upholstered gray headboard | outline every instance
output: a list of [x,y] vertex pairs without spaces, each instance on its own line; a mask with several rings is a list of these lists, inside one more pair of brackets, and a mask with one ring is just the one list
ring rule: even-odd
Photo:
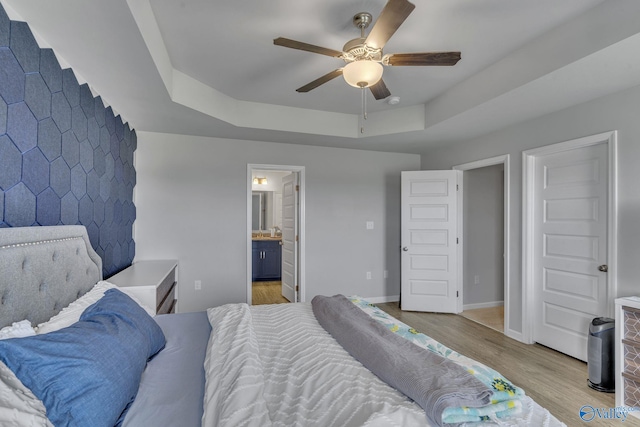
[[92,247],[84,226],[43,226],[39,227],[21,227],[0,229],[0,328],[9,325],[13,322],[28,319],[34,326],[49,319],[69,304],[92,288],[98,281],[102,280],[102,261]]

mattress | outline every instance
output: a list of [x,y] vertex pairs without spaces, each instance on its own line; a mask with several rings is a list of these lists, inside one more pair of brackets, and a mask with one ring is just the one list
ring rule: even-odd
[[203,412],[203,399],[205,378],[203,363],[211,330],[206,312],[158,315],[154,318],[165,334],[166,346],[148,364],[142,376],[137,396],[130,408],[122,424],[125,427],[151,427],[168,426],[193,427],[200,426]]
[[[312,312],[311,305],[302,303],[250,307],[245,304],[224,305],[206,312],[162,315],[155,318],[166,336],[166,346],[148,364],[143,374],[137,395],[122,424],[126,427],[191,426],[323,426],[420,426],[435,425],[428,421],[423,410],[410,399],[386,384],[352,357],[319,325]],[[523,396],[523,414],[505,424],[516,426],[559,426],[563,424],[527,396]]]

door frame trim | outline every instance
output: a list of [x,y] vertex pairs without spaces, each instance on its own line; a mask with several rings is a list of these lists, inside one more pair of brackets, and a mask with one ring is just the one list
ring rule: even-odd
[[299,173],[299,189],[298,200],[299,204],[298,227],[298,284],[299,288],[298,297],[300,302],[305,302],[305,198],[305,166],[261,164],[247,164],[247,206],[246,211],[247,215],[246,234],[247,245],[246,250],[246,301],[250,306],[252,302],[252,227],[252,174],[254,170],[288,171]]
[[536,230],[534,218],[535,198],[535,161],[537,157],[602,144],[608,144],[608,182],[607,261],[609,268],[609,273],[607,277],[607,316],[614,317],[614,300],[617,296],[617,233],[618,229],[617,214],[617,131],[614,130],[545,146],[522,152],[523,175],[522,206],[523,223],[522,236],[522,273],[523,295],[522,305],[523,319],[523,335],[525,343],[533,343],[533,327],[535,311],[535,285],[533,281],[535,265],[534,256],[534,238]]
[[[511,185],[510,180],[510,154],[506,154],[454,166],[452,169],[456,170],[467,171],[484,167],[502,164],[504,169],[503,173],[504,177],[503,186],[503,207],[504,211],[503,228],[503,260],[504,314],[504,331],[505,335],[521,341],[521,333],[510,329],[510,308],[511,304],[510,283],[510,226],[511,222],[510,203],[511,199],[510,190]],[[464,216],[462,200],[460,208]],[[464,239],[461,238],[463,246],[465,243]],[[461,264],[463,261],[461,254]]]

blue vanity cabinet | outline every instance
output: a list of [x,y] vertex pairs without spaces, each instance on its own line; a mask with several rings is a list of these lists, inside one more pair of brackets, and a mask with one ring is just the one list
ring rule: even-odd
[[252,243],[252,281],[257,281],[260,273],[259,269],[261,262],[261,251],[259,248],[258,241],[253,240]]
[[281,246],[279,240],[252,240],[252,281],[281,280]]

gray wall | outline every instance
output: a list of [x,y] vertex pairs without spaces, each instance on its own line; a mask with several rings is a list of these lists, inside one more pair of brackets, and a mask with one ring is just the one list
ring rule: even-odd
[[618,130],[618,272],[610,271],[617,276],[619,296],[640,295],[640,265],[638,258],[640,251],[640,181],[640,122],[639,118],[640,90],[640,86],[503,129],[490,135],[467,141],[462,141],[438,148],[425,149],[422,153],[422,169],[448,169],[455,165],[511,153],[511,206],[510,242],[511,248],[510,283],[510,329],[522,332],[522,245],[521,236],[522,220],[522,151],[613,130]]
[[[266,164],[304,166],[306,174],[306,300],[318,294],[356,294],[366,297],[386,297],[399,295],[400,257],[400,171],[420,169],[420,156],[413,154],[394,154],[365,151],[138,132],[138,146],[136,154],[137,183],[135,193],[137,220],[135,224],[136,259],[179,259],[179,312],[194,311],[229,302],[246,302],[246,257],[247,164]],[[202,280],[202,290],[194,291],[194,280]],[[374,221],[374,230],[366,230],[366,221]],[[372,280],[366,280],[366,271],[372,271]],[[385,268],[390,272],[387,280],[382,277]]]
[[[504,227],[503,174],[503,164],[464,171],[463,217],[464,247],[464,269],[463,302],[466,309],[494,306],[503,301],[504,288],[503,249]],[[479,280],[475,284],[475,275]]]

